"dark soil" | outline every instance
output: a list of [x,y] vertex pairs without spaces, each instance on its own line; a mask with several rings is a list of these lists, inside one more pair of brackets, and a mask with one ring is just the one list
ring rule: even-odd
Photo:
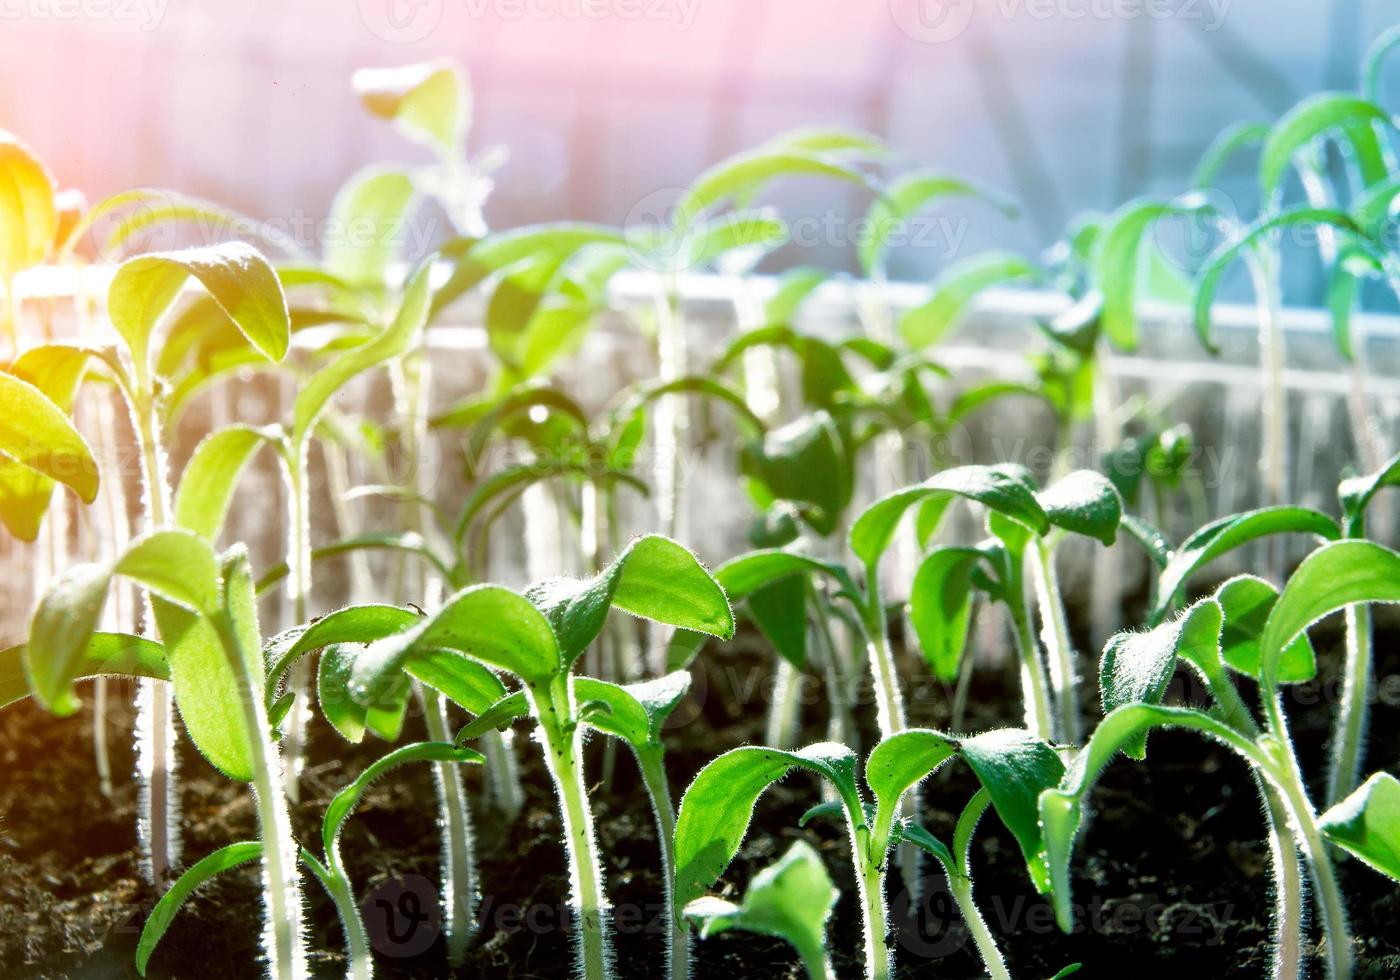
[[[1129,965],[1137,976],[1259,977],[1266,974],[1269,936],[1268,864],[1256,791],[1245,769],[1222,749],[1188,734],[1154,734],[1146,765],[1120,760],[1107,771],[1093,799],[1097,816],[1082,839],[1073,876],[1079,928],[1069,936],[1055,929],[1049,905],[1029,886],[1016,844],[994,817],[985,819],[974,846],[975,894],[1017,977],[1045,978],[1078,961],[1084,977],[1120,976]],[[0,977],[134,977],[133,952],[153,895],[137,875],[130,751],[123,746],[127,712],[112,725],[117,790],[109,801],[99,793],[87,715],[57,720],[24,703],[0,715]],[[482,808],[482,772],[469,769],[481,858],[483,928],[461,977],[566,978],[573,972],[563,902],[568,888],[552,793],[532,742],[519,742],[528,801],[514,823]],[[439,856],[430,772],[422,766],[400,770],[374,785],[347,830],[343,848],[367,909],[382,976],[448,976],[444,947],[433,921],[389,920],[387,911],[432,910]],[[618,754],[613,780],[591,792],[613,902],[621,973],[627,977],[661,977],[656,838],[652,818],[628,755]],[[769,657],[752,636],[707,651],[696,666],[696,687],[667,734],[675,793],[709,760],[730,747],[762,740]],[[261,912],[253,870],[226,875],[198,894],[174,924],[152,962],[152,976],[215,978],[256,975]],[[835,824],[798,830],[798,817],[820,797],[814,779],[793,776],[761,798],[750,837],[723,881],[734,892],[799,837],[817,843],[842,894],[831,928],[837,971],[842,977],[860,977],[861,941],[846,839]],[[891,895],[899,977],[961,978],[983,974],[932,865],[915,915],[905,894]],[[249,792],[219,777],[186,743],[183,761],[186,853],[191,860],[254,833]],[[1400,888],[1350,860],[1340,867],[1356,934],[1361,977],[1400,977]],[[320,816],[333,793],[384,750],[378,742],[348,747],[319,725],[296,830],[303,840],[318,841]],[[798,978],[801,971],[782,942],[731,932],[696,945],[697,978]],[[1340,656],[1340,634],[1315,630],[1325,680],[1293,691],[1289,710],[1304,766],[1319,774],[1335,702],[1329,682]],[[1400,629],[1385,619],[1376,639],[1379,701],[1372,712],[1371,767],[1400,763]],[[972,731],[1018,723],[1019,692],[1011,672],[995,668],[976,675],[965,728]],[[306,885],[314,971],[328,977],[343,973],[340,929],[329,901],[310,880]],[[945,836],[974,787],[969,775],[952,767],[930,780],[923,793],[924,823]],[[947,728],[951,695],[910,656],[903,658],[912,723]],[[802,738],[824,740],[826,719],[814,692]],[[873,711],[858,709],[867,749],[873,742]],[[411,717],[404,738],[423,738],[420,720]],[[591,772],[602,772],[599,740]]]

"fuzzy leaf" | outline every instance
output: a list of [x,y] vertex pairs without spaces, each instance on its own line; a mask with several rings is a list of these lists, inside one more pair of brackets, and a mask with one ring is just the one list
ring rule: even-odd
[[96,498],[99,485],[98,467],[85,440],[62,410],[38,388],[10,373],[0,372],[0,474],[8,480],[21,479],[27,474],[36,473],[67,485],[86,503],[92,503]]
[[[1145,632],[1123,632],[1112,637],[1106,645],[1100,664],[1100,685],[1102,704],[1106,713],[1124,705],[1139,704],[1160,705],[1181,658],[1196,663],[1212,664],[1220,659],[1222,608],[1214,601],[1207,599],[1193,605],[1176,618]],[[1138,735],[1124,738],[1120,748],[1131,758],[1142,760],[1146,753],[1146,730]]]
[[[1279,597],[1279,592],[1272,584],[1255,576],[1241,575],[1227,581],[1218,589],[1215,598],[1224,612],[1224,625],[1221,635],[1222,657],[1231,668],[1256,680],[1260,678],[1261,658],[1260,643],[1265,624]],[[1278,679],[1279,683],[1300,683],[1312,679],[1317,673],[1315,651],[1306,633],[1301,633],[1287,648],[1281,660]]]
[[459,153],[471,121],[471,98],[464,71],[453,62],[434,61],[393,68],[370,68],[357,70],[352,77],[352,84],[361,101],[371,113],[391,121],[409,138],[429,146],[444,158]]
[[1088,470],[1078,470],[1067,475],[1036,495],[1050,523],[1069,531],[1096,539],[1106,546],[1114,545],[1123,514],[1123,502],[1113,484],[1101,474]]
[[281,437],[275,430],[261,429],[243,425],[231,425],[209,434],[197,446],[181,476],[174,503],[175,523],[212,543],[220,536],[241,475],[257,450],[264,445],[277,445]]
[[834,421],[825,411],[818,411],[768,433],[763,438],[745,449],[741,462],[743,472],[761,482],[773,500],[791,501],[798,504],[804,520],[823,537],[834,530],[851,499],[854,480],[849,457]]
[[1367,541],[1351,540],[1329,543],[1316,550],[1303,561],[1287,582],[1266,622],[1260,641],[1260,675],[1267,681],[1278,682],[1281,678],[1284,652],[1307,627],[1327,615],[1349,605],[1374,602],[1400,603],[1400,553]]
[[365,168],[351,177],[337,193],[331,208],[330,227],[334,233],[326,245],[324,262],[328,271],[352,285],[383,289],[389,267],[402,258],[405,222],[416,195],[414,184],[407,174],[399,170],[374,166]]
[[138,973],[145,977],[150,958],[160,941],[187,900],[200,887],[220,874],[261,859],[264,847],[260,841],[247,841],[226,845],[207,856],[185,871],[157,902],[143,927],[138,943],[135,960]]
[[[80,662],[73,672],[73,681],[105,676],[150,678],[169,681],[169,670],[162,645],[142,637],[126,634],[97,632],[90,636]],[[30,684],[25,670],[26,646],[19,645],[0,652],[0,710],[31,695]]]
[[1387,772],[1377,772],[1348,797],[1322,814],[1318,827],[1330,842],[1346,850],[1380,872],[1400,882],[1400,780]]
[[1040,794],[1038,807],[1043,838],[1043,852],[1050,885],[1049,891],[1060,928],[1067,933],[1073,929],[1073,900],[1069,874],[1074,845],[1082,825],[1085,803],[1102,771],[1125,746],[1138,744],[1149,729],[1159,727],[1190,728],[1225,743],[1238,752],[1248,754],[1254,747],[1244,737],[1223,723],[1199,711],[1190,709],[1132,703],[1113,710],[1100,723],[1065,774],[1058,788],[1048,789]]
[[1383,488],[1400,486],[1400,454],[1397,454],[1376,473],[1344,480],[1339,487],[1338,494],[1342,507],[1345,523],[1348,529],[1348,536],[1359,537],[1364,530],[1365,513],[1375,495]]
[[416,268],[405,287],[402,300],[393,322],[369,343],[351,349],[317,372],[301,386],[294,404],[291,439],[294,447],[304,446],[326,406],[349,381],[363,372],[399,357],[409,350],[426,323],[432,294],[431,278],[432,260],[431,256]]
[[134,361],[143,366],[148,363],[150,337],[190,277],[196,278],[248,341],[268,362],[281,362],[290,344],[290,319],[282,286],[271,264],[253,247],[241,242],[230,242],[215,246],[139,256],[123,263],[117,270],[108,293],[108,316],[128,346]]
[[767,788],[794,768],[806,769],[831,781],[845,800],[855,799],[855,756],[848,748],[832,743],[821,743],[793,752],[755,746],[740,747],[717,757],[701,770],[682,798],[675,834],[676,881],[673,895],[676,906],[682,908],[703,894],[715,882],[734,857],[748,829],[757,799]]
[[972,573],[984,555],[977,548],[938,548],[925,557],[917,570],[911,587],[909,608],[910,618],[926,660],[934,675],[945,682],[957,677],[967,644],[973,599]]
[[327,855],[333,854],[344,825],[360,802],[365,792],[374,781],[392,769],[413,762],[484,764],[485,758],[477,751],[440,742],[422,742],[399,747],[371,764],[353,781],[334,796],[328,805],[323,819],[322,842]]
[[1028,472],[1017,466],[1002,464],[991,466],[970,465],[945,470],[921,484],[897,491],[875,502],[856,519],[850,531],[850,547],[859,559],[868,566],[876,562],[889,546],[901,518],[909,507],[930,499],[948,499],[958,496],[980,503],[1041,535],[1050,529],[1049,519],[1038,501]]
[[499,586],[483,585],[466,588],[448,600],[441,610],[411,629],[373,643],[357,657],[349,687],[354,700],[366,706],[397,682],[399,673],[415,650],[442,649],[457,651],[484,664],[514,674],[529,683],[543,682],[564,668],[556,638],[546,617],[524,596]]
[[883,268],[892,236],[901,232],[908,234],[910,220],[943,199],[951,197],[981,197],[1008,215],[1015,215],[1015,207],[998,193],[975,182],[956,175],[920,169],[902,174],[888,185],[884,194],[873,202],[866,216],[867,233],[859,243],[858,252],[862,268],[868,279]]
[[839,894],[815,850],[804,841],[796,841],[777,862],[759,872],[749,884],[739,905],[714,897],[698,898],[684,907],[683,916],[698,928],[702,940],[731,928],[784,939],[796,949],[806,966],[810,980],[825,980],[832,976],[826,954],[826,926]]
[[1288,533],[1310,534],[1329,540],[1336,540],[1340,535],[1340,530],[1333,519],[1317,511],[1302,507],[1275,506],[1226,517],[1202,527],[1188,538],[1172,555],[1158,580],[1151,619],[1155,623],[1161,621],[1191,577],[1217,558],[1242,545],[1266,536]]
[[[1345,134],[1371,129],[1375,124],[1392,125],[1389,114],[1379,106],[1350,93],[1324,92],[1309,97],[1290,110],[1270,131],[1261,153],[1258,177],[1262,200],[1273,206],[1281,195],[1282,182],[1296,154],[1327,133],[1341,131]],[[1354,151],[1363,145],[1349,140]]]
[[692,553],[675,542],[656,534],[635,539],[617,559],[591,580],[551,579],[532,585],[525,595],[546,617],[555,633],[564,665],[571,665],[600,634],[610,608],[674,627],[727,639],[734,633],[734,619],[723,589]]

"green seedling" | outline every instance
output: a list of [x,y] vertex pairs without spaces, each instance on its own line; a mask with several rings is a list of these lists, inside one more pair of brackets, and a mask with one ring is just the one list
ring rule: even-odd
[[561,806],[572,889],[571,901],[577,915],[577,965],[581,976],[598,980],[615,974],[609,937],[608,908],[583,778],[581,749],[585,723],[597,707],[581,701],[571,670],[602,631],[611,607],[670,626],[723,637],[733,634],[733,619],[722,589],[688,551],[668,539],[656,536],[637,539],[612,565],[590,580],[556,579],[541,581],[522,595],[494,585],[473,586],[454,595],[440,611],[405,631],[376,640],[356,655],[347,686],[355,703],[368,707],[403,686],[403,672],[433,652],[449,651],[458,661],[475,661],[519,679]]
[[[990,935],[971,900],[971,882],[966,873],[966,839],[955,842],[964,849],[961,863],[926,830],[899,820],[903,799],[915,786],[955,756],[965,760],[981,782],[987,795],[978,794],[970,806],[979,816],[989,800],[1018,841],[1037,889],[1049,887],[1035,805],[1039,793],[1057,783],[1065,768],[1052,748],[1024,731],[1005,729],[963,739],[923,729],[909,729],[880,742],[866,759],[863,782],[875,801],[872,808],[856,778],[858,759],[848,747],[824,742],[793,752],[755,746],[740,747],[713,760],[696,777],[683,797],[676,832],[676,903],[685,909],[713,885],[734,858],[749,828],[757,800],[768,787],[795,769],[816,773],[836,791],[838,803],[821,805],[817,813],[840,812],[847,824],[859,891],[865,950],[865,972],[869,980],[884,980],[892,975],[892,958],[887,944],[886,871],[891,847],[902,838],[927,848],[945,862],[960,910],[967,918],[989,969],[998,978],[1007,975]],[[961,833],[970,839],[976,815],[961,820]],[[814,897],[813,914],[823,900],[820,894]]]
[[[115,671],[129,657],[130,672],[153,684],[168,676],[187,734],[207,760],[229,778],[252,785],[257,813],[266,923],[263,940],[270,975],[280,980],[306,976],[300,884],[277,744],[272,739],[263,697],[264,671],[252,580],[245,551],[237,548],[217,557],[206,541],[185,530],[162,530],[140,537],[112,563],[74,566],[53,584],[36,611],[22,656],[31,689],[40,702],[62,713],[76,706],[72,688],[76,678]],[[164,642],[163,650],[144,640],[97,633],[95,629],[114,578],[132,579],[151,596]],[[189,869],[171,891],[182,897],[213,873],[258,855],[219,853]],[[114,650],[114,644],[125,645],[125,654]]]
[[[1278,695],[1281,684],[1305,682],[1315,676],[1316,664],[1305,628],[1330,613],[1363,603],[1400,601],[1400,554],[1363,540],[1326,543],[1301,563],[1280,594],[1257,578],[1232,579],[1219,592],[1145,634],[1122,634],[1108,644],[1100,672],[1106,716],[1068,771],[1060,788],[1042,794],[1039,805],[1057,915],[1063,929],[1071,926],[1069,859],[1082,823],[1087,796],[1102,771],[1120,750],[1141,760],[1149,731],[1161,727],[1189,728],[1219,742],[1241,757],[1257,776],[1269,821],[1275,876],[1275,976],[1301,976],[1305,901],[1295,853],[1302,852],[1326,939],[1323,951],[1329,977],[1350,977],[1354,958],[1345,905],[1328,848],[1330,843],[1351,851],[1393,878],[1400,869],[1386,859],[1387,842],[1395,839],[1393,795],[1383,774],[1321,816],[1312,806]],[[1185,664],[1202,680],[1213,701],[1208,711],[1160,704],[1178,664]],[[1230,675],[1232,670],[1258,682],[1263,713],[1262,725],[1245,704]]]
[[703,939],[734,929],[780,938],[790,943],[799,954],[810,980],[835,980],[826,941],[826,926],[839,894],[815,850],[800,839],[774,864],[758,873],[746,889],[741,903],[737,904],[712,896],[695,899],[684,908],[684,918],[695,927]]
[[[689,935],[677,917],[672,904],[671,885],[675,875],[674,838],[676,816],[665,768],[665,747],[661,739],[663,727],[690,688],[691,678],[687,671],[675,671],[659,679],[622,686],[589,677],[574,678],[575,698],[590,709],[583,715],[582,723],[625,744],[633,752],[656,820],[662,869],[666,892],[663,912],[674,927],[668,938],[666,977],[683,980],[690,975]],[[526,692],[517,691],[497,701],[457,734],[458,742],[469,740],[531,714]]]

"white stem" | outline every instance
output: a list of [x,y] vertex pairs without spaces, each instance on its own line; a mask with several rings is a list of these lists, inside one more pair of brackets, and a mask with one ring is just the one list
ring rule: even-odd
[[1055,551],[1043,537],[1035,542],[1035,559],[1032,563],[1032,577],[1040,611],[1043,641],[1049,654],[1048,663],[1050,681],[1058,713],[1059,739],[1068,745],[1078,745],[1082,736],[1079,713],[1078,685],[1074,665],[1074,656],[1054,562]]

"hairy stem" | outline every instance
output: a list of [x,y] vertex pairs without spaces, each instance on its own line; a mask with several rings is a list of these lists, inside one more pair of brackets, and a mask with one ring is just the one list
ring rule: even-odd
[[[174,715],[170,685],[144,678],[137,687],[136,762],[141,804],[138,810],[138,832],[143,866],[151,883],[160,888],[180,862],[179,801],[176,768]],[[141,458],[147,532],[166,526],[172,502],[166,456],[160,438],[160,421],[155,396],[138,365],[137,399],[130,405]],[[155,623],[148,596],[144,615],[148,623]]]
[[[656,430],[655,449],[657,454],[655,465],[656,496],[661,528],[668,537],[685,538],[681,500],[681,450],[689,423],[684,398],[672,397],[659,400],[655,408]],[[677,276],[673,273],[666,275],[656,307],[658,318],[658,379],[664,383],[682,377],[687,371],[688,351],[683,308]]]
[[[464,963],[467,949],[477,930],[478,876],[470,807],[458,766],[451,762],[437,762],[432,765],[439,807],[439,831],[442,836],[441,897],[446,934],[449,966],[458,967]],[[420,684],[416,685],[423,710],[429,739],[450,744],[454,739],[448,723],[445,701],[439,693]]]
[[1055,552],[1050,542],[1042,538],[1035,542],[1035,560],[1032,565],[1034,586],[1040,610],[1043,638],[1049,654],[1048,660],[1050,681],[1058,714],[1059,736],[1064,743],[1077,746],[1082,738],[1077,681],[1074,665],[1074,657],[1054,560]]
[[262,865],[265,908],[264,942],[270,976],[278,980],[298,980],[308,975],[303,929],[303,907],[297,863],[298,852],[292,830],[277,744],[262,736],[269,728],[259,681],[249,675],[246,664],[260,662],[261,651],[242,651],[238,633],[227,612],[220,612],[212,621],[239,685],[236,695],[252,740],[253,777],[252,782],[263,855]]
[[1013,625],[1013,632],[1018,654],[1023,694],[1026,728],[1043,740],[1053,742],[1054,736],[1051,707],[1037,642],[1031,627],[1029,612],[1017,582],[1017,593],[1011,596],[1008,605]]
[[497,810],[509,820],[513,820],[523,807],[524,793],[519,774],[519,765],[513,744],[505,733],[493,730],[484,734],[479,742],[487,760],[487,787],[491,801]]
[[538,724],[538,735],[560,804],[571,885],[571,904],[575,915],[576,973],[583,980],[610,980],[615,974],[613,954],[608,938],[609,907],[603,888],[603,877],[597,851],[591,810],[587,801],[583,769],[582,730],[577,720],[574,693],[569,675],[561,673],[542,684],[526,684],[525,689]]
[[852,822],[851,834],[853,857],[856,866],[858,890],[862,913],[863,934],[865,947],[865,971],[867,980],[887,980],[892,974],[892,956],[887,944],[888,927],[885,894],[885,876],[880,863],[871,852],[871,834],[863,820],[850,813],[848,808],[848,817]]
[[773,684],[764,743],[782,749],[790,749],[794,745],[799,727],[800,697],[802,673],[784,657],[777,655],[773,676]]
[[[287,601],[292,611],[293,626],[305,623],[308,617],[308,601],[312,583],[307,446],[293,446],[284,464],[289,502],[287,541]],[[295,698],[286,720],[285,742],[286,784],[289,800],[295,804],[300,798],[300,778],[305,762],[306,729],[310,721],[311,658],[299,658],[290,671],[287,687]]]
[[646,790],[653,809],[657,826],[663,882],[663,917],[668,926],[667,939],[666,977],[670,980],[687,980],[690,974],[691,948],[690,931],[674,909],[673,889],[675,870],[674,840],[676,816],[664,765],[664,747],[659,743],[651,743],[636,750],[636,756]]
[[349,879],[340,866],[339,844],[337,839],[327,857],[330,867],[323,866],[305,847],[301,851],[301,859],[316,874],[332,901],[345,936],[348,963],[346,973],[349,980],[372,980],[374,974],[372,946]]
[[1341,703],[1337,714],[1331,750],[1326,801],[1329,806],[1347,797],[1358,785],[1367,728],[1369,698],[1372,679],[1372,625],[1369,605],[1355,605],[1346,608],[1346,652]]

